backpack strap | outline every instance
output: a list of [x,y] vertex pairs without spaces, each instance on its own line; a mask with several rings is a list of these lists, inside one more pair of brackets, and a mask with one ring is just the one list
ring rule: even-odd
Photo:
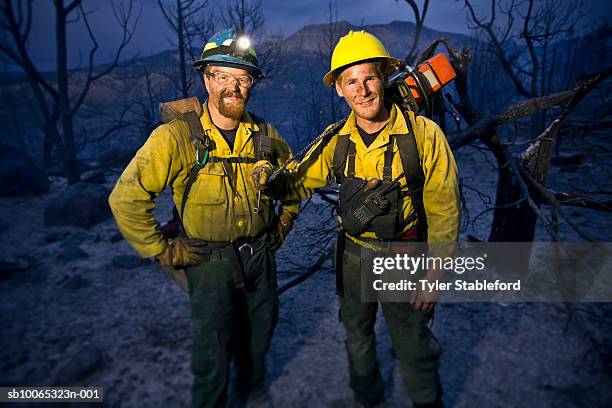
[[210,139],[205,133],[200,120],[203,111],[202,106],[196,96],[191,98],[178,100],[159,104],[160,117],[163,122],[167,123],[173,120],[182,120],[186,122],[188,126],[190,135],[190,141],[196,149],[196,161],[189,171],[189,177],[183,193],[179,216],[182,219],[188,196],[192,186],[197,178],[198,173],[206,164],[212,144]]
[[396,139],[396,135],[390,135],[389,142],[386,149],[384,153],[383,181],[391,181],[392,177],[392,173],[393,151],[393,147]]
[[189,175],[187,183],[184,190],[181,202],[180,214],[180,218],[182,221],[183,217],[184,211],[189,193],[193,185],[197,178],[199,171],[204,167],[205,163],[203,164],[197,162],[189,171]]
[[394,135],[398,145],[402,166],[407,182],[408,193],[411,198],[412,203],[419,220],[420,232],[424,240],[426,240],[426,222],[423,201],[423,192],[425,177],[423,170],[421,166],[415,137],[411,122],[407,112],[403,112],[409,134],[401,135]]
[[190,130],[191,142],[194,146],[196,150],[196,162],[204,164],[206,160],[206,157],[211,149],[211,141],[205,133],[199,118],[194,111],[189,111],[181,115],[183,119],[186,121]]
[[183,99],[164,103],[160,103],[159,108],[160,117],[163,123],[167,123],[173,120],[183,120],[187,123],[190,133],[190,140],[196,150],[196,161],[201,162],[206,154],[206,150],[210,150],[211,142],[205,133],[200,120],[203,110],[201,104],[196,96],[191,98]]
[[[335,178],[337,183],[342,184],[345,178],[344,172],[346,165],[347,158],[349,154],[349,148],[352,143],[349,138],[349,135],[339,135],[335,148],[333,158],[333,170]],[[354,156],[353,158],[353,172],[354,170]]]
[[211,141],[205,134],[199,118],[192,110],[183,115],[188,124],[190,131],[191,141],[196,150],[196,161],[189,171],[189,177],[183,193],[181,204],[180,215],[181,220],[182,220],[189,193],[193,185],[197,178],[199,172],[206,164],[208,159],[211,146]]
[[272,156],[272,139],[268,133],[268,125],[266,121],[262,118],[254,114],[249,112],[249,113],[259,128],[260,130],[253,133],[253,143],[254,147],[255,157],[257,161],[262,160],[266,160],[272,162],[274,158]]
[[[339,135],[337,143],[334,151],[333,162],[333,169],[336,180],[340,185],[345,177],[352,178],[355,176],[355,163],[356,147],[355,143],[351,141],[349,135]],[[393,148],[396,135],[391,135],[390,140],[384,155],[383,180],[391,181],[392,175]],[[347,175],[345,176],[344,173],[345,167],[347,170]],[[348,165],[346,164],[348,160]]]
[[257,158],[247,157],[228,157],[228,158],[213,156],[209,156],[207,163],[221,163],[226,162],[234,164],[237,163],[255,163],[259,160]]
[[[339,137],[334,153],[333,162],[334,174],[336,178],[337,182],[341,184],[345,177],[353,178],[355,175],[355,163],[356,147],[355,143],[351,141],[348,135],[343,135]],[[391,135],[390,141],[384,154],[383,181],[391,181],[392,175],[393,149],[395,137],[396,135]],[[347,166],[347,175],[344,177],[344,170]],[[348,160],[348,167],[346,163]]]

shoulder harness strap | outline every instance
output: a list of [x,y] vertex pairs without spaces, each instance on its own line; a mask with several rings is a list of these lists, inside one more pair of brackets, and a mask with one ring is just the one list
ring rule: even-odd
[[[337,182],[341,184],[345,177],[344,174],[345,167],[347,167],[347,173],[346,177],[352,178],[355,174],[355,165],[356,145],[350,139],[348,135],[339,136],[339,138],[334,152],[333,161],[334,174]],[[388,144],[384,154],[383,181],[391,181],[392,177],[393,148],[395,137],[396,135],[391,135],[389,144]],[[348,159],[348,167],[346,163]]]
[[255,156],[256,160],[266,160],[271,162],[273,161],[272,152],[272,138],[268,134],[268,125],[266,121],[262,118],[252,113],[249,113],[259,128],[260,130],[253,133],[253,140]]
[[190,134],[190,142],[194,145],[196,152],[196,162],[189,171],[189,177],[183,194],[179,216],[182,220],[185,207],[190,190],[197,177],[198,172],[205,166],[211,146],[211,140],[205,133],[200,120],[202,113],[202,106],[196,96],[191,98],[164,103],[160,103],[159,107],[160,117],[163,122],[167,123],[175,119],[179,120],[183,120],[187,123]]
[[386,149],[384,153],[383,181],[391,181],[392,177],[393,148],[396,139],[396,135],[390,135],[389,142]]
[[[353,158],[349,162],[349,168],[352,160],[353,165],[353,175],[354,173],[354,151],[355,147],[353,143],[349,140],[349,135],[339,135],[335,148],[333,158],[333,170],[335,178],[337,183],[342,184],[345,178],[345,174],[344,173],[348,156],[349,156],[349,150],[353,150]],[[353,149],[350,148],[352,144]]]
[[423,233],[426,231],[425,224],[426,223],[423,202],[423,189],[425,180],[425,176],[421,165],[414,133],[410,119],[407,112],[403,112],[408,130],[408,134],[404,135],[395,135],[398,146],[403,169],[407,182],[408,194],[410,195],[415,211],[418,215]]
[[196,150],[196,158],[199,162],[203,160],[205,155],[205,151],[210,149],[210,140],[205,134],[200,119],[202,112],[202,106],[196,96],[191,98],[178,100],[164,103],[160,103],[159,107],[160,117],[163,123],[167,123],[175,119],[180,120],[184,120],[188,125],[190,133],[190,140]]

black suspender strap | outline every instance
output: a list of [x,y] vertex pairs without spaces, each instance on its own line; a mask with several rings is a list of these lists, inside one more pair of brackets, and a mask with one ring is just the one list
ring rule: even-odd
[[206,149],[210,150],[210,139],[205,134],[199,117],[195,111],[188,111],[180,114],[180,118],[186,121],[189,128],[191,141],[196,150],[196,161],[201,163],[201,161],[205,159]]
[[404,111],[404,116],[409,134],[403,135],[397,135],[397,141],[403,169],[407,182],[408,192],[411,198],[412,203],[419,220],[419,227],[423,236],[422,239],[426,240],[426,222],[423,201],[423,189],[425,180],[425,176],[421,165],[417,147],[416,140],[408,114]]
[[347,176],[349,178],[354,178],[355,176],[355,162],[356,150],[356,146],[354,142],[350,141],[348,149],[347,157],[348,161]]
[[184,190],[181,202],[180,217],[181,221],[183,218],[184,210],[186,205],[187,199],[192,186],[196,179],[199,172],[204,166],[203,164],[197,163],[190,169],[188,180]]
[[345,177],[344,173],[347,159],[350,141],[349,139],[349,135],[339,135],[337,141],[334,152],[333,161],[333,170],[335,179],[337,183],[342,184]]
[[260,130],[253,133],[253,142],[255,157],[258,160],[263,160],[272,161],[272,138],[268,134],[268,124],[261,118],[254,114],[250,113],[251,116],[259,128]]
[[400,135],[397,139],[402,165],[407,181],[407,186],[413,201],[422,206],[422,194],[425,178],[421,165],[415,137],[409,117],[405,113],[405,118],[408,130],[408,135]]
[[203,168],[206,163],[211,145],[210,140],[205,134],[199,118],[196,112],[192,111],[188,111],[181,114],[179,118],[185,120],[188,125],[190,133],[190,139],[196,150],[196,162],[189,172],[188,180],[184,190],[181,202],[180,218],[183,219],[184,211],[189,193],[193,184],[197,178],[199,170]]
[[272,138],[268,136],[267,131],[267,124],[263,123],[259,125],[262,130],[256,133],[256,139],[254,140],[255,146],[255,156],[257,160],[263,160],[272,161]]
[[[334,174],[337,182],[341,184],[345,177],[353,178],[355,177],[355,165],[356,145],[350,140],[348,135],[340,135],[334,152],[333,163]],[[390,140],[384,155],[383,180],[391,181],[392,177],[393,148],[396,135],[391,135]],[[346,177],[344,173],[345,167],[347,171]],[[348,160],[348,165],[346,164]]]
[[[349,140],[349,135],[339,135],[337,143],[334,151],[333,162],[333,169],[335,178],[337,183],[341,184],[346,177],[353,178],[355,175],[355,162],[356,148],[355,143]],[[347,170],[347,174],[345,177],[344,173],[345,167]]]
[[388,142],[387,148],[384,153],[383,181],[391,181],[392,177],[393,150],[395,138],[396,135],[390,135],[389,140],[389,144]]
[[207,163],[217,163],[228,162],[233,164],[238,163],[254,163],[258,161],[256,158],[248,157],[227,157],[227,158],[215,156],[209,156]]

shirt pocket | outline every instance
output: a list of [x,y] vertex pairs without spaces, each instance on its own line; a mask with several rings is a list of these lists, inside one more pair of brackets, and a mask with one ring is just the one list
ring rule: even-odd
[[192,187],[192,190],[189,195],[189,200],[193,205],[212,206],[219,206],[227,203],[226,175],[222,163],[208,163],[198,174],[198,176]]

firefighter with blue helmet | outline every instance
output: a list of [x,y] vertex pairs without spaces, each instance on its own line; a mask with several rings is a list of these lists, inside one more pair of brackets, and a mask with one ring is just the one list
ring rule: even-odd
[[[215,34],[205,45],[201,57],[193,64],[202,74],[209,99],[200,105],[195,98],[163,104],[162,117],[167,122],[155,129],[121,175],[108,199],[119,229],[133,248],[143,257],[153,257],[176,274],[182,271],[190,299],[193,338],[192,365],[194,380],[192,391],[192,407],[217,407],[226,405],[230,362],[233,356],[236,370],[236,394],[240,400],[265,397],[265,359],[277,321],[278,306],[274,252],[291,228],[299,209],[299,201],[283,200],[280,215],[275,212],[275,203],[270,197],[255,190],[250,180],[254,163],[264,159],[280,165],[292,156],[287,144],[270,124],[245,109],[254,80],[265,78],[248,37],[236,30],[230,29]],[[179,236],[163,236],[153,215],[154,200],[166,187],[170,187],[183,230]]]
[[235,67],[239,67],[247,70],[256,79],[265,78],[265,75],[258,65],[257,55],[250,41],[249,37],[243,34],[238,30],[232,28],[220,32],[214,35],[205,45],[200,59],[194,62],[193,66],[197,69],[202,70],[208,65]]

